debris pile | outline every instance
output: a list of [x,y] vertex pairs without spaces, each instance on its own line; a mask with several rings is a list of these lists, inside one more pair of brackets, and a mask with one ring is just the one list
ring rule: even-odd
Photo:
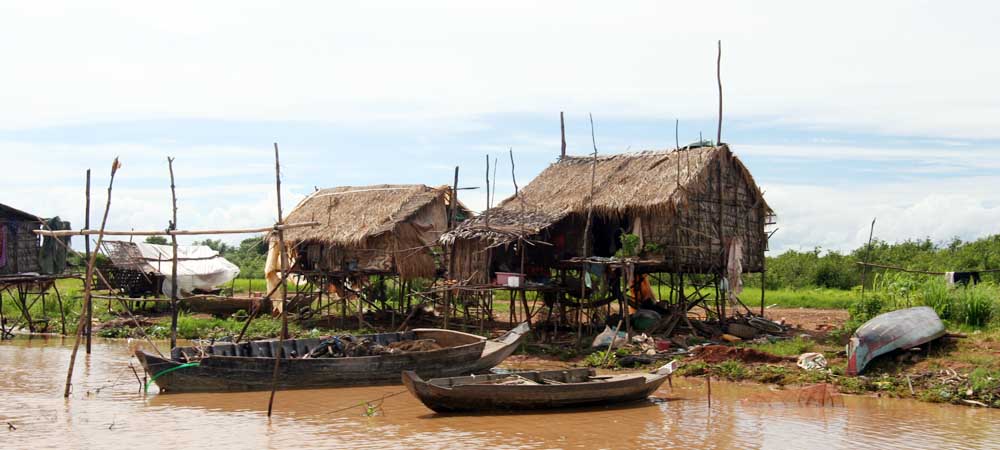
[[348,335],[330,337],[322,341],[319,345],[307,354],[303,358],[328,358],[374,356],[380,355],[429,351],[443,348],[432,339],[424,339],[392,342],[387,345],[382,345],[371,339],[367,338]]

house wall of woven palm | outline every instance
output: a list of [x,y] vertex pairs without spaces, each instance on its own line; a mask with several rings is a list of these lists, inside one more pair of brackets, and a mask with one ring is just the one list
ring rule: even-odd
[[768,228],[775,216],[748,169],[725,143],[717,146],[704,144],[675,149],[597,156],[563,156],[514,195],[443,236],[442,241],[455,247],[455,270],[452,278],[470,283],[497,284],[496,273],[525,273],[528,285],[550,283],[545,278],[560,269],[577,269],[584,263],[630,264],[636,273],[709,274],[724,278],[728,270],[742,273],[763,271]]

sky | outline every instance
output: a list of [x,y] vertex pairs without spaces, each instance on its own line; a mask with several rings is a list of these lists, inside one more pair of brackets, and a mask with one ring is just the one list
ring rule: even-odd
[[[488,5],[474,2],[176,2],[159,4],[53,1],[0,3],[0,50],[6,64],[0,75],[0,149],[5,170],[0,180],[0,202],[46,217],[59,215],[79,227],[83,224],[85,170],[93,169],[93,223],[101,221],[112,158],[118,155],[123,165],[114,182],[108,229],[166,229],[171,213],[167,156],[174,158],[181,229],[267,227],[277,219],[273,145],[277,141],[281,152],[282,199],[287,211],[317,187],[395,183],[450,184],[457,165],[460,175],[461,199],[477,211],[485,206],[484,178],[487,158],[498,161],[498,200],[514,193],[508,151],[513,150],[517,183],[523,186],[559,156],[559,111],[565,111],[569,154],[593,152],[589,114],[599,154],[668,148],[717,135],[718,97],[716,78],[717,41],[722,40],[723,139],[750,169],[778,217],[771,251],[824,249],[846,251],[865,243],[873,217],[876,237],[885,240],[975,238],[1000,232],[1000,86],[1000,59],[995,57],[1000,5],[988,2],[843,2],[827,5],[805,2],[506,2]],[[225,236],[232,243],[249,236]]]

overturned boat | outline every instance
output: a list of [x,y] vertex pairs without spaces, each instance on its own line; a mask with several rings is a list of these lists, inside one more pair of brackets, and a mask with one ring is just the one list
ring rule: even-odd
[[903,350],[916,347],[946,335],[945,327],[933,308],[922,306],[898,310],[876,316],[857,329],[846,346],[848,364],[846,373],[853,376],[860,374],[868,363],[877,357],[896,350]]
[[[528,325],[523,323],[493,340],[462,332],[439,329],[415,329],[410,331],[356,336],[351,340],[370,344],[362,350],[378,347],[378,352],[362,351],[366,356],[350,356],[360,352],[345,352],[346,338],[285,339],[277,379],[277,389],[300,389],[395,384],[400,383],[400,373],[408,370],[429,377],[447,377],[486,371],[510,356],[529,331]],[[222,343],[201,347],[175,347],[168,359],[139,350],[135,353],[145,371],[163,392],[220,392],[270,390],[279,346],[277,339],[236,343]]]
[[607,405],[644,399],[659,388],[668,378],[677,365],[672,362],[653,372],[613,375],[597,375],[593,368],[580,368],[565,370],[518,372],[431,379],[426,381],[417,373],[410,371],[403,372],[403,382],[409,391],[430,409],[440,413],[503,410],[513,411],[563,408],[598,405]]

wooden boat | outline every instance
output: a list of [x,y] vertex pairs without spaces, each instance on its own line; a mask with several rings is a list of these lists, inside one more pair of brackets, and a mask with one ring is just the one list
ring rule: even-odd
[[847,346],[848,366],[846,371],[848,375],[857,375],[862,372],[867,364],[875,358],[895,350],[913,348],[941,337],[946,334],[945,326],[932,308],[923,306],[898,310],[879,315],[865,323],[855,331]]
[[478,375],[444,378],[436,378],[424,381],[418,373],[406,370],[402,375],[403,382],[409,391],[430,409],[440,413],[472,411],[509,410],[530,410],[613,404],[644,399],[659,388],[671,374],[676,364],[672,362],[651,373],[643,373],[597,376],[595,370],[590,368],[581,368],[565,370],[516,372],[505,374]]
[[[486,371],[513,353],[530,328],[523,323],[497,338],[488,340],[478,335],[439,329],[416,329],[405,332],[376,334],[361,336],[384,346],[403,341],[431,340],[441,348],[435,350],[402,352],[372,356],[340,357],[303,357],[322,345],[324,339],[293,339],[284,341],[285,357],[281,359],[277,381],[278,389],[294,389],[399,384],[401,371],[410,370],[427,377],[446,377]],[[240,343],[220,343],[203,347],[175,347],[169,360],[140,350],[135,353],[145,371],[163,392],[212,392],[270,390],[278,345],[277,339]]]

